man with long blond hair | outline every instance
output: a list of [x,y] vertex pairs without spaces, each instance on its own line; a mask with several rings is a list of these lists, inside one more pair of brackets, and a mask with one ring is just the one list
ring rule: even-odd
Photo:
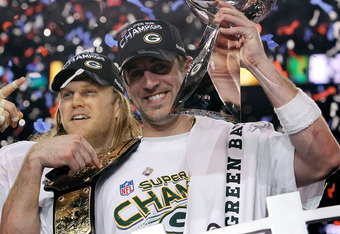
[[[40,233],[39,215],[51,216],[53,212],[39,213],[41,203],[53,204],[53,193],[44,191],[42,181],[46,174],[53,168],[69,167],[68,176],[73,176],[83,168],[91,169],[96,168],[100,170],[105,167],[104,162],[99,159],[99,155],[109,155],[113,149],[122,143],[138,137],[141,133],[140,124],[132,116],[129,100],[124,96],[125,90],[117,68],[108,57],[94,53],[85,52],[75,56],[68,61],[60,72],[56,75],[52,84],[52,90],[58,92],[59,106],[56,115],[56,125],[49,133],[37,136],[33,141],[19,142],[3,148],[0,153],[0,205],[2,212],[1,233],[25,232]],[[27,226],[13,225],[13,220],[24,215],[27,222],[36,224],[33,229],[26,230]],[[47,229],[48,233],[53,231]]]

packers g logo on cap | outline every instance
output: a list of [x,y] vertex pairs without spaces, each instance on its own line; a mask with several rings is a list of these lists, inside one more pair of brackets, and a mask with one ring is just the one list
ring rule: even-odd
[[143,40],[147,43],[153,44],[158,43],[160,43],[162,40],[162,36],[160,34],[154,33],[150,33],[146,34],[143,38]]
[[94,60],[88,60],[84,62],[84,65],[90,68],[95,69],[100,69],[102,68],[102,64]]

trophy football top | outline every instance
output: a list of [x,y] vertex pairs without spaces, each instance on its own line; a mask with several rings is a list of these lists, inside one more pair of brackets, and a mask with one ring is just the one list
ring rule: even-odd
[[[246,17],[256,23],[260,22],[261,20],[265,18],[275,5],[277,0],[224,0],[224,2],[228,3],[233,6],[240,11],[243,12]],[[219,8],[217,0],[187,0],[187,3],[196,16],[198,16],[204,23],[209,24],[211,23],[214,16],[217,12]]]

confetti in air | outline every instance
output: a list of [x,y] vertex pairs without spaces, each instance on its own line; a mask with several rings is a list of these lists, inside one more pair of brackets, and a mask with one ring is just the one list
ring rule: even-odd
[[35,122],[34,123],[34,128],[37,132],[41,133],[45,133],[49,131],[51,128],[51,124],[45,123],[42,118],[40,118]]
[[267,35],[263,35],[261,38],[261,40],[266,41],[269,49],[273,49],[277,47],[278,46],[279,46],[276,42],[272,40],[273,35],[271,34],[265,34]]

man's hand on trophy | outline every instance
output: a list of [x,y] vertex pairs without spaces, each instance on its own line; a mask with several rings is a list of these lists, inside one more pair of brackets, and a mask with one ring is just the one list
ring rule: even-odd
[[[218,24],[220,25],[219,32],[219,36],[216,43],[220,48],[224,46],[227,50],[232,46],[240,48],[241,52],[241,66],[247,68],[255,66],[259,60],[267,58],[262,43],[260,36],[258,27],[255,23],[250,20],[241,12],[229,4],[222,1],[219,2],[220,8],[215,16],[214,23]],[[236,37],[239,39],[233,41],[235,42],[230,42],[232,37]]]
[[234,23],[224,18],[229,15],[232,16],[234,15],[225,9],[225,8],[234,9],[232,10],[238,11],[238,10],[229,4],[226,3],[222,1],[219,1],[219,5],[220,7],[216,14],[213,22],[217,25],[219,25],[219,32],[216,39],[215,46],[216,47],[220,49],[227,50],[227,51],[237,49],[235,50],[239,50],[241,45],[241,39],[240,35],[237,34],[225,33],[225,29],[235,28]]
[[228,21],[224,20],[225,11],[222,7],[227,7],[233,9],[237,11],[235,8],[228,4],[219,1],[220,8],[216,14],[214,21],[219,27],[219,33],[218,33],[210,60],[209,73],[214,82],[215,86],[217,78],[225,79],[226,78],[231,78],[235,76],[239,76],[240,60],[240,50],[242,37],[236,34],[224,33],[223,32],[224,29],[229,29],[234,27],[233,24]]
[[6,98],[14,91],[25,82],[25,79],[26,78],[22,77],[18,79],[0,89],[0,132],[4,132],[7,127],[9,126],[13,127],[13,128],[17,126],[18,121],[23,118],[23,113],[17,109],[15,105],[11,102],[8,101],[4,98]]
[[235,8],[230,5],[225,3],[219,2],[219,4],[221,7],[218,11],[215,18],[216,23],[220,25],[219,30],[213,50],[210,59],[210,64],[208,70],[210,77],[218,91],[224,102],[231,102],[239,106],[241,105],[240,94],[240,47],[241,47],[243,38],[237,34],[222,33],[224,29],[229,29],[234,27],[232,22],[224,20],[225,11],[222,7],[227,7],[236,11],[239,13]]

